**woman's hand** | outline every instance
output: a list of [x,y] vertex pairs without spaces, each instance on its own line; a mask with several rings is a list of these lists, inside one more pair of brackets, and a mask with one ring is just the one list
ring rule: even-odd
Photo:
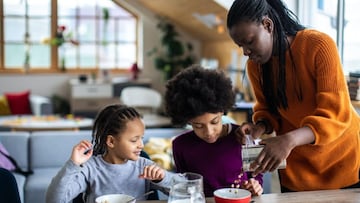
[[259,196],[263,193],[263,189],[261,185],[258,181],[259,180],[253,179],[255,178],[251,178],[248,180],[243,182],[241,186],[242,189],[245,189],[251,192],[252,196]]
[[273,171],[278,168],[282,161],[286,159],[289,155],[292,149],[296,147],[301,145],[313,143],[315,139],[315,137],[311,129],[307,127],[302,127],[282,135],[279,135],[275,137],[271,137],[263,140],[259,143],[265,145],[263,149],[255,160],[250,166],[250,167],[254,169],[253,177],[261,173],[269,171]]
[[265,146],[256,159],[250,166],[254,170],[253,177],[257,176],[258,174],[263,173],[269,171],[273,171],[278,168],[282,161],[286,159],[290,153],[293,148],[291,140],[288,139],[288,136],[284,135],[283,136],[271,137],[261,141],[260,144],[264,144]]
[[162,168],[155,164],[151,165],[149,165],[144,167],[143,175],[142,173],[139,177],[142,178],[148,179],[154,181],[160,181],[164,178],[165,174],[165,172]]
[[[74,146],[72,152],[71,156],[71,160],[77,165],[79,166],[89,160],[92,155],[93,151],[91,142],[86,140],[83,140],[78,144]],[[85,153],[86,152],[88,153]]]

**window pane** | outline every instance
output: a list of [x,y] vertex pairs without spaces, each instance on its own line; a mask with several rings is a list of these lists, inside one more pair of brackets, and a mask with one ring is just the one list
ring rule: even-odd
[[77,4],[72,1],[58,1],[58,15],[59,17],[70,16],[76,16],[76,12]]
[[109,19],[105,24],[105,21],[100,21],[100,26],[99,33],[100,39],[103,44],[105,43],[105,44],[110,42],[114,42],[115,40],[115,23],[113,19]]
[[115,60],[116,60],[115,53],[115,45],[114,43],[110,43],[105,46],[101,46],[100,49],[99,67],[102,68],[107,68],[105,69],[114,68],[116,67]]
[[129,68],[135,61],[136,63],[136,49],[135,44],[123,44],[118,47],[118,66],[122,68]]
[[51,26],[50,19],[48,18],[44,19],[30,19],[29,22],[29,26],[30,40],[33,41],[40,42],[43,38],[52,36],[51,35],[50,32],[50,24]]
[[89,19],[80,19],[79,22],[79,27],[78,33],[79,31],[79,37],[80,43],[85,42],[95,42],[96,40],[96,31],[95,20]]
[[4,12],[5,16],[8,15],[20,15],[24,16],[25,14],[25,5],[24,1],[18,0],[19,1],[9,0],[4,0]]
[[80,16],[96,16],[96,13],[98,13],[96,7],[96,1],[92,0],[91,1],[87,0],[78,0],[79,4],[79,12]]
[[119,29],[117,33],[118,34],[117,39],[117,40],[122,41],[128,41],[135,42],[136,36],[136,22],[134,18],[130,18],[128,19],[119,20],[118,22],[119,24]]
[[23,42],[24,41],[25,31],[25,19],[21,18],[6,18],[5,16],[4,21],[5,21],[4,24],[5,24],[4,31],[5,31],[4,36],[5,42],[14,41],[19,41]]
[[51,63],[50,62],[50,47],[45,45],[32,45],[31,48],[30,64],[30,68],[34,67],[39,68],[45,69],[49,69]]
[[[28,14],[31,16],[50,16],[51,12],[51,1],[49,0],[27,0],[28,2]],[[23,2],[26,0],[22,0]]]
[[80,55],[80,64],[79,64],[81,68],[92,68],[96,67],[96,51],[95,53],[96,48],[95,45],[81,45],[79,50],[81,54]]
[[58,53],[59,55],[59,63],[61,63],[63,59],[65,64],[66,69],[74,69],[78,67],[77,60],[77,52],[76,54],[77,47],[70,44],[63,44],[59,49]]
[[24,67],[23,66],[25,59],[25,49],[24,45],[10,44],[6,44],[5,47],[5,67],[8,68],[16,67],[16,68],[20,67]]
[[344,68],[347,73],[351,71],[360,70],[360,59],[359,55],[360,47],[360,39],[358,35],[358,26],[360,19],[360,17],[358,9],[360,5],[360,1],[356,0],[347,0],[345,3],[345,15],[344,42],[344,49],[343,60]]

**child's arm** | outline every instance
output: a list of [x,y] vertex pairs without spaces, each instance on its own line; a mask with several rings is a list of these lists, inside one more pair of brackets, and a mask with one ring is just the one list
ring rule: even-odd
[[73,150],[70,161],[69,159],[57,174],[52,180],[47,190],[46,195],[46,203],[52,203],[69,202],[73,199],[80,193],[85,191],[87,186],[83,172],[84,168],[80,165],[84,163],[91,157],[92,151],[91,149],[85,156],[84,153],[86,147],[91,146],[88,141],[83,141],[73,147]]
[[251,192],[253,196],[259,196],[263,193],[263,189],[261,185],[258,180],[254,179],[255,178],[250,178],[250,179],[243,182],[241,186],[241,188],[245,189]]
[[89,160],[92,155],[93,151],[91,142],[86,140],[83,140],[78,144],[74,146],[72,152],[71,159],[76,165],[80,166],[84,163]]

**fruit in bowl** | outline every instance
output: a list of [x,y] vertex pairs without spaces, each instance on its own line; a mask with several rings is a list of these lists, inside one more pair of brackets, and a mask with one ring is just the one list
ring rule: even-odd
[[248,191],[244,189],[234,188],[222,188],[214,191],[214,198],[216,203],[249,203],[251,199],[251,193]]
[[95,201],[97,203],[134,203],[136,202],[136,198],[135,200],[134,197],[128,195],[122,194],[106,194],[108,195],[103,195],[96,198]]

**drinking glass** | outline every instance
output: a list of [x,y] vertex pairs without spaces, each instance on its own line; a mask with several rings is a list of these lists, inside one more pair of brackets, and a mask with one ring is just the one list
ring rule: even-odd
[[200,174],[187,172],[185,173],[184,173],[179,176],[175,176],[172,181],[172,185],[170,191],[168,201],[168,203],[205,203],[205,196],[203,192],[203,178]]

